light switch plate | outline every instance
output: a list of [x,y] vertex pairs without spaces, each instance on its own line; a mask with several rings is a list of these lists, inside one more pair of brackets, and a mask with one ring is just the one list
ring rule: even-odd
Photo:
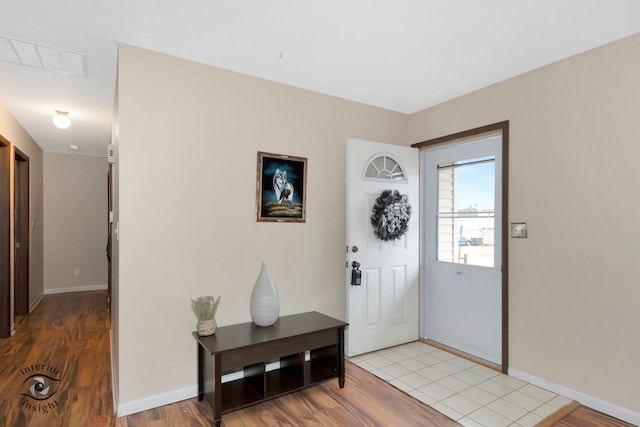
[[108,163],[112,164],[115,163],[115,145],[113,144],[108,144],[107,147],[107,157]]
[[527,224],[525,223],[511,223],[511,237],[514,238],[527,238]]

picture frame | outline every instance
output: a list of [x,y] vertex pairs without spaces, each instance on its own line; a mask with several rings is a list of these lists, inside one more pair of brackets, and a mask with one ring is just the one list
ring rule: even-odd
[[307,158],[294,156],[261,152],[257,152],[257,159],[256,213],[258,222],[306,222],[306,192]]

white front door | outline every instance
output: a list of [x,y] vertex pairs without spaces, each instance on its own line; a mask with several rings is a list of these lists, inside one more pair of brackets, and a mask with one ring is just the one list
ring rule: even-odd
[[502,134],[498,133],[424,150],[421,154],[424,190],[424,251],[423,336],[429,339],[497,364],[502,363],[501,232],[501,197],[502,179],[501,154]]
[[[346,285],[347,304],[346,355],[352,356],[416,340],[419,335],[419,158],[417,149],[354,139],[347,139],[347,204],[347,266]],[[384,241],[375,236],[371,220],[372,211],[377,199],[384,190],[397,190],[402,195],[407,195],[412,211],[406,234],[396,240]],[[353,261],[360,263],[361,285],[351,285]]]

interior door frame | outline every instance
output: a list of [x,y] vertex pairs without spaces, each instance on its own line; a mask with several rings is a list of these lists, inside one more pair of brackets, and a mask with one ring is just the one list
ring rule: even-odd
[[14,210],[18,215],[14,221],[14,242],[20,242],[19,256],[14,256],[14,315],[27,315],[29,312],[29,278],[30,255],[29,251],[30,247],[30,217],[29,190],[30,186],[29,157],[16,147],[14,147],[14,159],[15,163],[14,176]]
[[108,279],[107,302],[108,309],[112,314],[112,287],[113,275],[112,252],[112,232],[113,224],[112,226],[113,210],[113,163],[108,163],[107,180],[107,244],[106,251],[107,261]]
[[500,369],[505,375],[508,371],[509,361],[508,332],[509,328],[508,305],[509,296],[508,291],[508,266],[509,218],[508,214],[509,154],[509,120],[499,122],[417,143],[410,145],[421,150],[438,145],[446,144],[461,140],[479,136],[483,134],[492,133],[497,131],[501,131],[502,141],[502,201],[501,211],[502,217],[501,229],[502,233],[501,239],[502,251],[501,260],[502,264],[501,269],[501,311],[502,323],[501,327],[502,343],[502,357]]
[[0,245],[0,338],[8,338],[11,334],[11,305],[10,264],[11,260],[10,221],[11,210],[10,209],[10,176],[11,167],[10,142],[0,135]]

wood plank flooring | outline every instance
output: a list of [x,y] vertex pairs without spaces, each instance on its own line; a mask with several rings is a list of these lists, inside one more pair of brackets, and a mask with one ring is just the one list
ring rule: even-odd
[[584,406],[581,406],[559,421],[553,424],[553,427],[634,427],[633,425],[616,419]]
[[[64,426],[113,426],[113,407],[111,391],[109,328],[109,314],[106,308],[106,292],[86,292],[45,296],[33,313],[20,319],[16,324],[16,335],[0,341],[0,425],[20,427],[25,426],[41,427]],[[29,395],[30,384],[41,374],[48,375],[49,390],[34,397]],[[44,400],[36,400],[46,396],[51,396]]]
[[[109,313],[106,308],[106,292],[85,292],[67,294],[47,295],[32,314],[18,320],[14,336],[0,341],[0,427],[87,427],[91,426],[154,427],[209,426],[212,415],[209,405],[194,398],[117,419],[113,412],[109,347]],[[223,415],[222,425],[227,427],[306,426],[454,426],[458,424],[351,363],[346,362],[346,388],[340,389],[336,379],[315,387],[255,406]],[[632,426],[585,407],[580,407],[553,425],[559,427],[627,427]],[[22,395],[28,393],[36,372],[50,374],[49,390],[40,394],[49,397],[40,401]]]
[[[416,426],[435,427],[460,426],[457,423],[429,407],[410,397],[360,368],[347,362],[345,389],[340,389],[337,380],[330,380],[320,385],[267,402],[223,415],[222,426],[260,427],[267,426],[388,426],[407,427]],[[151,426],[158,427],[187,425],[192,426],[207,425],[205,420],[212,418],[212,411],[209,405],[194,398],[158,409],[124,417],[120,420],[123,427],[134,427]]]

